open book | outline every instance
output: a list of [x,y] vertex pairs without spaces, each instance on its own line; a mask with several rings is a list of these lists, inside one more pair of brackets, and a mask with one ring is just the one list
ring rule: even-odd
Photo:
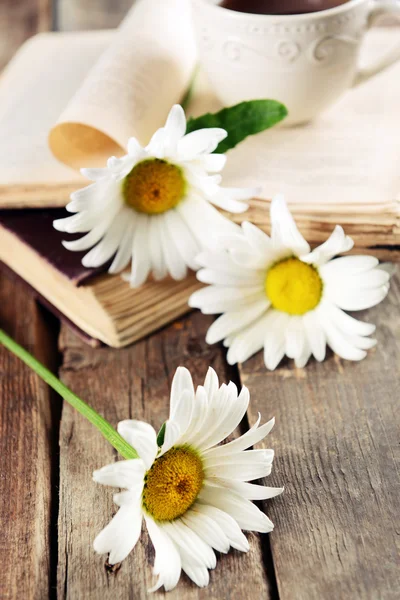
[[[185,0],[138,0],[118,30],[71,33],[45,33],[34,37],[23,46],[0,78],[0,208],[64,206],[68,201],[70,192],[86,184],[79,172],[81,166],[102,166],[110,155],[122,155],[129,136],[136,136],[143,144],[164,121],[172,104],[180,101],[189,85],[196,62],[196,52],[190,20],[189,5]],[[224,176],[224,185],[243,186],[263,185],[262,199],[267,200],[279,191],[284,192],[302,230],[312,242],[321,242],[337,223],[342,224],[359,246],[400,245],[400,120],[397,113],[400,102],[400,63],[369,82],[349,92],[329,111],[306,127],[292,128],[278,127],[251,138],[230,152]],[[221,106],[201,73],[196,82],[189,113],[196,115]],[[399,29],[372,30],[365,45],[366,58],[375,57],[386,50],[391,39],[398,41]],[[245,217],[264,227],[269,219],[267,202],[255,200],[249,213]]]
[[189,85],[196,62],[195,43],[190,28],[178,26],[190,22],[189,6],[186,0],[139,0],[134,6],[118,30],[71,33],[42,33],[25,43],[3,73],[0,82],[0,207],[44,207],[65,206],[71,191],[86,184],[79,173],[79,167],[103,164],[110,155],[122,155],[129,136],[136,136],[143,142],[164,122],[171,106],[182,99]]

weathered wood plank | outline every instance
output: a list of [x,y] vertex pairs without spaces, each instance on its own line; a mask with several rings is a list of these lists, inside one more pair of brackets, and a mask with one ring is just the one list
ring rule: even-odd
[[40,31],[51,29],[51,0],[25,0],[21,1],[9,0],[1,0],[0,5],[0,70],[4,67],[9,60],[22,43],[29,37]]
[[133,0],[86,0],[83,2],[80,0],[54,0],[56,7],[55,16],[56,28],[62,30],[75,30],[94,29],[111,28],[117,26],[133,4]]
[[[145,533],[135,549],[117,572],[113,574],[105,568],[105,558],[97,556],[92,549],[93,539],[116,511],[112,498],[113,491],[93,483],[91,478],[93,470],[118,459],[116,453],[94,428],[68,407],[64,406],[61,427],[61,464],[59,530],[59,574],[58,581],[59,599],[114,600],[131,598],[136,600],[147,597],[146,592],[152,583],[151,565],[155,555]],[[223,381],[230,377],[220,349],[207,347],[203,338],[211,320],[197,313],[129,348],[117,351],[108,349],[93,350],[84,345],[67,329],[63,328],[62,347],[64,358],[61,374],[62,378],[76,393],[80,394],[114,425],[126,418],[145,419],[158,428],[167,417],[169,405],[169,387],[175,369],[180,365],[188,367],[194,375],[196,385],[203,382],[208,366],[213,365]],[[257,600],[267,600],[270,596],[263,566],[259,536],[251,535],[251,552],[245,556],[235,551],[220,559],[217,568],[212,574],[210,587],[201,591],[183,577],[177,589],[167,596],[172,600],[211,599],[242,600],[247,597]]]
[[[0,479],[0,509],[1,521],[0,552],[1,575],[0,580],[0,598],[5,599],[43,600],[49,596],[52,542],[50,528],[52,464],[53,446],[57,438],[57,429],[53,428],[52,398],[48,388],[39,378],[3,347],[0,347],[0,454],[1,458]],[[43,313],[26,293],[22,286],[2,277],[0,281],[0,326],[37,357],[51,368],[56,356],[56,338],[51,335]]]
[[[275,467],[269,484],[286,486],[285,493],[270,504],[269,513],[276,526],[271,542],[280,600],[396,600],[399,592],[399,550],[398,517],[400,509],[399,462],[399,407],[400,321],[399,316],[400,288],[398,276],[393,282],[389,298],[382,304],[359,317],[377,324],[378,345],[361,364],[346,362],[332,356],[322,364],[311,363],[305,370],[297,370],[287,364],[273,373],[266,373],[260,354],[240,368],[243,383],[249,386],[253,400],[252,407],[278,419],[273,444],[276,451]],[[256,419],[254,411],[249,419]]]

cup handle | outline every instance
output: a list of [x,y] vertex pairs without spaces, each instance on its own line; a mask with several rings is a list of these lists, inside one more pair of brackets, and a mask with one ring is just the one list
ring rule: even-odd
[[[399,60],[400,60],[400,44],[394,48],[386,55],[370,67],[358,71],[358,72],[353,83],[353,87],[362,83],[373,77]],[[368,29],[372,28],[380,18],[386,15],[396,16],[400,20],[400,0],[387,0],[378,4],[375,1],[373,7],[369,14],[368,21]],[[399,29],[399,37],[400,35],[400,27]]]

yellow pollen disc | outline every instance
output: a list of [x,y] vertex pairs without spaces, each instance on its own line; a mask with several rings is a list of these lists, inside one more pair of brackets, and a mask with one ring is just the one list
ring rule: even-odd
[[319,304],[322,294],[323,284],[318,272],[314,266],[304,263],[300,260],[292,257],[281,261],[272,266],[268,271],[265,282],[265,290],[268,298],[275,309],[294,315],[302,315],[313,309]]
[[184,196],[186,191],[186,182],[182,171],[179,167],[164,160],[156,159],[147,159],[137,164],[126,177],[123,182],[123,195],[126,203],[139,212],[149,214],[159,214],[168,211],[177,205]]
[[192,505],[196,499],[202,487],[204,476],[202,461],[196,453],[187,446],[171,448],[165,455],[156,460],[146,476],[143,494],[143,505],[146,511],[157,521],[171,521],[183,515]]

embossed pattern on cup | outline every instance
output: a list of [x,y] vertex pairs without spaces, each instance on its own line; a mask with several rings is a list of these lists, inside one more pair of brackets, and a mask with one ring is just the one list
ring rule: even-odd
[[214,0],[193,0],[194,25],[202,64],[219,98],[227,105],[254,98],[274,98],[286,104],[290,114],[285,124],[303,123],[310,120],[337,100],[342,93],[353,85],[357,72],[360,47],[368,26],[371,4],[371,0],[353,0],[329,10],[308,14],[279,16],[241,13],[219,7]]

